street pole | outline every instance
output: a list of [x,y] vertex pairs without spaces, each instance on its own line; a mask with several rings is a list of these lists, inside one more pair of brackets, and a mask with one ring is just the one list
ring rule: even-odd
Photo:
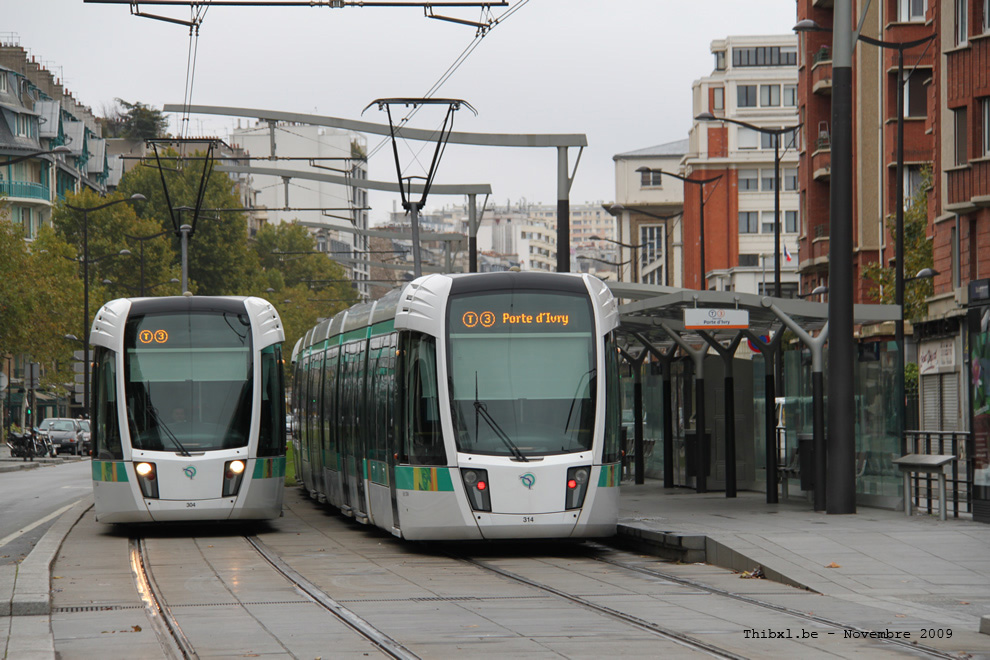
[[699,194],[699,206],[700,254],[700,290],[704,291],[708,290],[706,276],[705,251],[705,229],[704,208],[705,204],[704,195],[704,183],[698,184]]
[[895,340],[897,355],[895,362],[896,391],[898,416],[898,434],[900,455],[906,454],[905,419],[906,412],[904,367],[905,357],[904,312],[904,191],[903,168],[904,155],[903,134],[904,96],[903,73],[903,62],[904,48],[898,48],[897,93],[896,153],[895,188],[896,193],[895,206],[895,304],[900,308],[895,325]]
[[571,183],[568,173],[568,147],[557,147],[558,156],[557,175],[558,179],[557,184],[557,272],[566,273],[570,272],[570,236],[569,213],[569,192]]
[[89,298],[89,269],[88,246],[88,210],[83,210],[83,261],[84,283],[84,317],[83,340],[84,375],[84,394],[83,398],[84,416],[88,415],[90,409],[89,405],[90,383],[89,337],[90,333]]
[[774,140],[774,214],[775,219],[774,230],[775,259],[774,268],[775,298],[781,298],[781,271],[780,256],[781,252],[780,237],[781,230],[780,225],[780,163],[779,144],[782,134],[777,134],[773,136]]
[[[829,291],[828,312],[830,332],[828,394],[829,439],[826,456],[816,455],[816,478],[826,469],[825,510],[830,514],[850,514],[856,512],[855,489],[855,422],[851,411],[855,410],[854,387],[853,285],[852,194],[853,161],[852,154],[852,0],[834,0],[833,14],[832,71],[833,86],[831,116],[832,125],[829,260]],[[819,487],[815,491],[815,510],[821,510]]]
[[408,203],[411,223],[412,248],[414,263],[414,277],[419,278],[422,274],[422,267],[420,246],[419,233],[419,203],[412,201]]
[[179,227],[181,242],[180,240],[181,250],[181,285],[182,293],[185,294],[188,290],[188,239],[192,228],[189,224],[184,224]]

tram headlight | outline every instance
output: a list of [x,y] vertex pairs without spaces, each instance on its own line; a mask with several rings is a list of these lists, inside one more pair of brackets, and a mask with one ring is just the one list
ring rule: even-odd
[[591,472],[591,466],[580,466],[569,468],[567,474],[567,480],[565,492],[565,505],[568,510],[582,507],[588,488]]
[[478,511],[491,511],[491,507],[490,492],[488,488],[488,483],[487,470],[472,468],[467,469],[461,468],[461,474],[463,483],[473,510]]
[[149,499],[157,499],[159,496],[159,491],[156,466],[154,463],[146,462],[139,462],[135,464],[134,468],[138,478],[138,482],[144,498]]
[[232,497],[237,496],[246,467],[244,460],[234,460],[225,462],[222,497]]

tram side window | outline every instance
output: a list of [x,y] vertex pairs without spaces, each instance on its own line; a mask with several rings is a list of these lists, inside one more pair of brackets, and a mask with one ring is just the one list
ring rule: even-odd
[[276,344],[262,350],[261,361],[262,379],[259,440],[258,447],[258,456],[279,456],[285,453],[285,426],[283,421],[285,417],[284,404],[285,400],[280,347]]
[[433,337],[412,332],[405,340],[406,349],[402,351],[404,363],[404,387],[405,423],[404,436],[405,454],[411,464],[424,465],[446,465],[446,460],[440,421],[437,380],[436,343]]
[[95,356],[94,409],[93,453],[97,460],[123,459],[121,436],[117,408],[116,353],[103,347],[97,347]]
[[621,456],[620,419],[621,399],[617,347],[611,335],[605,339],[605,369],[606,391],[605,422],[603,455],[602,464],[618,462]]

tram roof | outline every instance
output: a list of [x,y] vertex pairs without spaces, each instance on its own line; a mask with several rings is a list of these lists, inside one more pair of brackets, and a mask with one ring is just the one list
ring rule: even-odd
[[[684,310],[691,308],[739,309],[749,311],[749,328],[756,335],[774,335],[784,324],[770,307],[775,306],[808,332],[820,330],[828,320],[828,304],[799,299],[780,298],[730,291],[702,291],[655,285],[617,282],[608,282],[608,286],[614,296],[624,303],[619,305],[620,331],[637,332],[658,346],[669,346],[674,343],[660,324],[664,323],[672,330],[683,335],[694,335],[694,331],[684,329]],[[898,305],[856,304],[853,309],[854,323],[858,325],[898,320],[899,315]],[[718,341],[731,341],[741,331],[733,329],[707,331]]]

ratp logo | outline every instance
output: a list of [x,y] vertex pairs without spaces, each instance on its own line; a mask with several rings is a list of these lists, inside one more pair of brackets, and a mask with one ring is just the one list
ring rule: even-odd
[[519,476],[521,482],[526,488],[531,490],[535,484],[536,478],[532,473],[526,473]]
[[197,471],[194,466],[191,465],[183,468],[183,472],[190,480],[194,479]]

